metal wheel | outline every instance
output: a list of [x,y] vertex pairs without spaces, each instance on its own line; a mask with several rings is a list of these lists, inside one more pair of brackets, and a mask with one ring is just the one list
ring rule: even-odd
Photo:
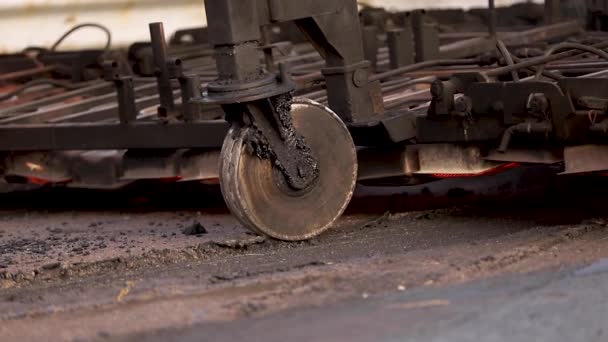
[[336,114],[329,109],[315,102],[305,99],[295,98],[292,105],[291,113],[294,126],[304,138],[317,159],[320,175],[307,189],[296,191],[287,185],[281,172],[273,167],[270,160],[259,158],[248,151],[247,138],[251,128],[234,126],[229,132],[223,145],[220,162],[220,182],[223,195],[227,205],[240,222],[250,229],[277,239],[291,241],[305,240],[318,235],[328,229],[343,212],[350,201],[356,184],[357,172],[357,159],[355,146],[346,127]]

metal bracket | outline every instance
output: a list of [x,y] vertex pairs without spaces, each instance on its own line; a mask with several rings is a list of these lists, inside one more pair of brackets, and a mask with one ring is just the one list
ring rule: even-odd
[[247,121],[241,123],[252,127],[251,135],[249,136],[248,143],[252,153],[260,158],[271,160],[273,165],[284,175],[287,185],[295,190],[304,190],[317,179],[319,172],[317,161],[305,140],[296,130],[292,123],[291,114],[292,92],[285,94],[244,104],[233,104],[224,106],[229,121],[236,121],[240,119]]
[[133,78],[130,76],[121,75],[119,69],[118,63],[114,61],[108,61],[103,64],[104,74],[104,79],[107,81],[112,81],[115,85],[117,96],[119,118],[121,123],[126,124],[135,121],[137,117],[137,109],[135,101],[135,96]]
[[[295,88],[284,64],[279,64],[279,75],[267,69],[260,61],[260,48],[264,39],[260,26],[292,21],[304,34],[326,61],[326,68],[322,71],[326,80],[329,106],[347,123],[368,118],[374,114],[374,103],[368,78],[370,65],[365,59],[356,0],[311,0],[307,1],[261,0],[205,0],[211,42],[214,48],[219,78],[207,86],[203,102],[222,104],[228,121],[254,127],[249,142],[254,153],[261,158],[270,159],[283,174],[288,185],[295,190],[305,190],[319,175],[317,161],[303,138],[291,123],[291,93]],[[378,36],[373,31],[371,37],[375,44]],[[271,61],[266,50],[266,62]]]
[[[204,95],[205,101],[223,104],[253,101],[278,95],[290,91],[285,78],[276,75],[264,69],[258,58],[252,56],[260,56],[260,43],[262,39],[260,27],[292,20],[325,59],[328,72],[324,73],[326,79],[329,106],[346,122],[362,121],[374,115],[373,98],[367,81],[361,79],[362,71],[366,76],[369,63],[364,65],[365,58],[357,5],[355,0],[314,0],[310,1],[246,0],[205,0],[209,27],[210,39],[215,51],[219,78],[208,86],[208,91]],[[357,72],[357,82],[364,86],[356,86],[352,75]]]

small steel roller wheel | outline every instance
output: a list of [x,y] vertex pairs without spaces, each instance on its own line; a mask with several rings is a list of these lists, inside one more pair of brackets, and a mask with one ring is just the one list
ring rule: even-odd
[[309,187],[303,190],[295,191],[287,185],[280,170],[274,167],[270,160],[257,157],[248,151],[246,140],[251,128],[234,126],[229,132],[224,142],[220,160],[220,183],[223,196],[230,210],[242,224],[254,231],[280,240],[293,241],[306,240],[318,235],[327,230],[340,217],[351,200],[357,177],[357,158],[355,146],[347,128],[337,115],[324,106],[308,99],[294,98],[291,111],[293,123],[296,129],[304,138],[318,162],[319,175]]

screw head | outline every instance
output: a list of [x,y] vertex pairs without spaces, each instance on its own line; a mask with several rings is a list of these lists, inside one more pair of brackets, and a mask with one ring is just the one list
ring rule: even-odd
[[365,69],[358,69],[354,72],[353,77],[353,82],[355,86],[360,88],[368,84],[369,81],[368,76],[368,71]]

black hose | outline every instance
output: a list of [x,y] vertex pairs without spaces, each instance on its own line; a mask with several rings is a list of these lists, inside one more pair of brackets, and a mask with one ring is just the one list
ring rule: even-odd
[[62,35],[52,46],[49,51],[55,51],[62,42],[73,33],[83,28],[90,27],[97,28],[103,31],[106,35],[107,39],[106,44],[103,51],[107,52],[110,50],[112,42],[112,35],[109,29],[102,25],[94,23],[84,23],[75,26]]
[[503,134],[501,142],[497,152],[504,153],[507,151],[512,137],[514,133],[518,132],[531,134],[534,133],[550,133],[552,130],[551,122],[529,122],[517,124],[507,128]]

